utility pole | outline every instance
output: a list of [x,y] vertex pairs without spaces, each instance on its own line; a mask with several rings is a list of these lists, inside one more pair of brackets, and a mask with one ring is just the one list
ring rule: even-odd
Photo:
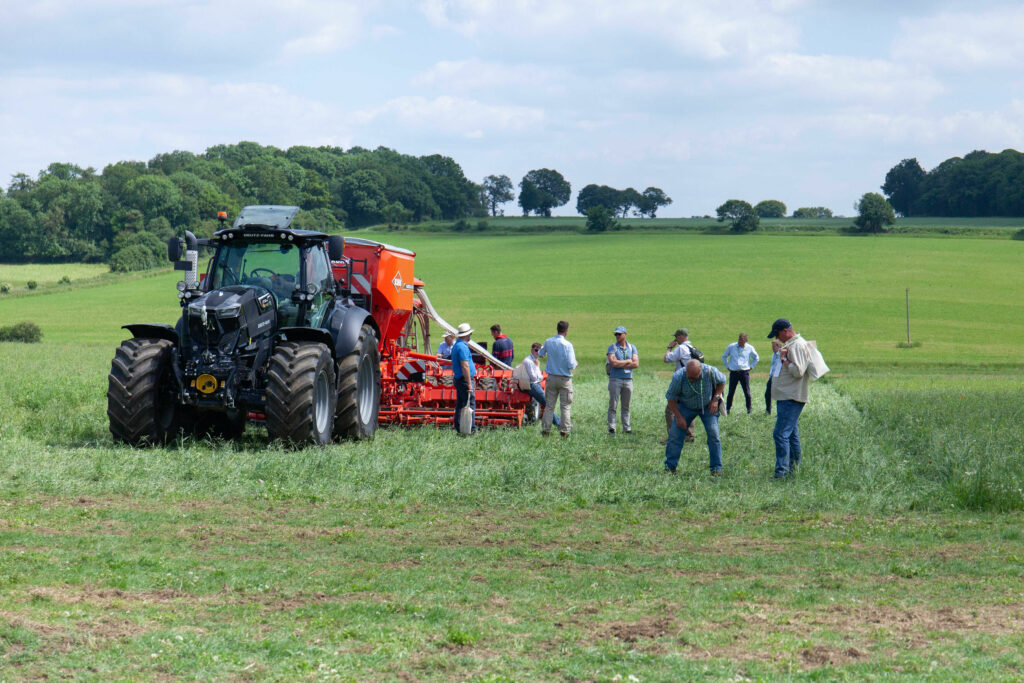
[[906,288],[906,313],[907,335],[907,344],[909,347],[911,343],[910,328],[909,303],[909,288]]

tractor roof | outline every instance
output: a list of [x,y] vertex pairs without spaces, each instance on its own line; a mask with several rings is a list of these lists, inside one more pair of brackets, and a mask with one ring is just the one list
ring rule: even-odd
[[280,241],[297,242],[322,241],[328,238],[326,233],[291,228],[290,225],[300,208],[292,206],[270,205],[256,205],[245,207],[240,211],[231,228],[227,228],[217,231],[214,236],[216,240],[235,240],[265,242],[275,242]]

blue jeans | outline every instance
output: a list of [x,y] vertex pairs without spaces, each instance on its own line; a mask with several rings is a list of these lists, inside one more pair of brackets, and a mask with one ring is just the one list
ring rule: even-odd
[[475,415],[476,406],[475,399],[475,390],[471,389],[462,378],[455,378],[456,398],[453,421],[453,429],[458,433],[460,424],[460,412],[468,405],[473,412],[473,424],[470,431],[476,432]]
[[[722,452],[719,434],[718,415],[708,415],[706,409],[702,414],[679,403],[678,408],[688,425],[699,415],[706,431],[709,454],[709,462],[711,471],[722,471]],[[680,428],[677,422],[673,419],[666,448],[665,467],[670,470],[675,470],[678,464],[686,435],[686,428]]]
[[799,465],[801,454],[801,447],[798,430],[798,421],[805,404],[790,400],[778,400],[776,404],[777,419],[773,434],[776,451],[775,477],[785,477]]
[[[545,393],[539,382],[531,383],[528,393],[531,397],[538,402],[542,409],[546,406]],[[558,416],[554,414],[553,419],[553,424],[556,426],[560,426],[561,422]]]

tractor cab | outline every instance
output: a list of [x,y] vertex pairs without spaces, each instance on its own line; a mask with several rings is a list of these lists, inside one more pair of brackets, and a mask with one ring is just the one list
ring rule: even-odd
[[341,238],[332,239],[323,233],[289,228],[297,207],[258,206],[248,207],[239,214],[232,227],[218,231],[210,242],[218,248],[203,282],[203,291],[254,289],[270,294],[277,316],[279,327],[323,327],[330,301],[336,292],[328,245],[340,252],[343,247]]

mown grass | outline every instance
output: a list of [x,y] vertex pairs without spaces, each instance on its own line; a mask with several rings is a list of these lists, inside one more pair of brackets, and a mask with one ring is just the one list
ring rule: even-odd
[[[0,344],[0,680],[63,677],[110,679],[548,680],[831,679],[838,678],[1017,679],[1024,670],[1024,495],[1024,381],[1011,339],[1020,332],[1019,253],[974,240],[871,240],[643,235],[456,238],[418,235],[400,243],[418,250],[417,273],[449,321],[501,322],[522,348],[566,316],[581,360],[571,439],[542,439],[534,427],[459,438],[446,429],[383,429],[373,441],[294,451],[268,443],[258,427],[236,443],[186,440],[165,448],[134,450],[111,443],[105,413],[106,372],[124,321],[174,322],[174,274],[0,302],[0,319],[33,319],[45,329],[42,345]],[[704,443],[686,445],[677,477],[662,474],[666,368],[659,356],[675,326],[686,324],[711,361],[747,325],[755,343],[777,315],[787,315],[822,346],[834,373],[816,384],[800,426],[806,453],[801,471],[791,481],[772,481],[771,419],[762,414],[763,365],[754,373],[755,415],[735,414],[722,419],[725,476],[709,478]],[[641,350],[631,439],[605,433],[606,392],[600,357],[620,321]],[[884,290],[911,281],[913,312],[922,311],[921,347],[897,350],[889,335]],[[801,264],[780,277],[777,263]]]
[[91,264],[73,263],[71,264],[30,264],[22,265],[0,264],[0,282],[6,282],[16,286],[21,286],[31,279],[41,284],[58,282],[65,277],[72,281],[93,278],[108,272],[110,268],[104,264]]
[[[7,293],[0,293],[0,297],[9,297],[34,291],[40,286],[57,285],[66,287],[79,282],[95,279],[109,272],[109,267],[105,264],[32,264],[22,265],[0,264],[0,284],[8,285]],[[35,287],[29,288],[30,281]]]

